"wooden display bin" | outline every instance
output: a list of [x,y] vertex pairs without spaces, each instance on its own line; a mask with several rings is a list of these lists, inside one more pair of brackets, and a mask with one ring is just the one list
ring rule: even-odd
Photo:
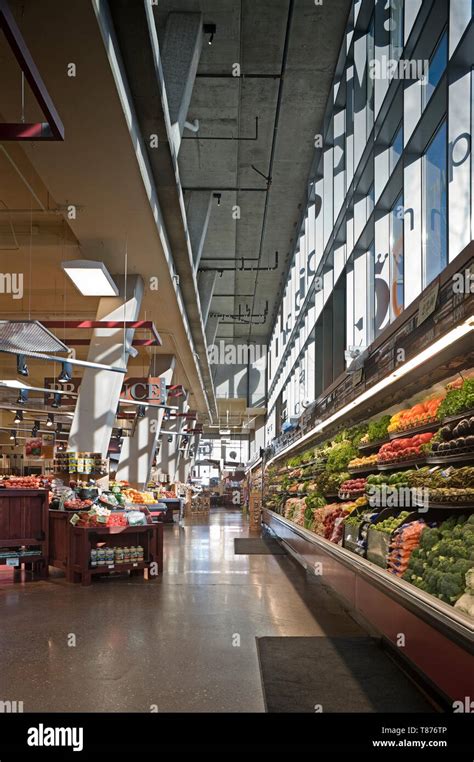
[[[75,527],[70,522],[72,513],[68,511],[50,511],[50,565],[65,570],[67,581],[87,585],[91,584],[93,576],[129,572],[133,574],[147,572],[149,577],[151,564],[156,564],[156,570],[160,575],[163,571],[163,524],[159,523],[137,526],[115,527]],[[90,550],[102,542],[110,547],[140,545],[144,548],[144,561],[118,564],[103,565],[95,567],[90,567]]]
[[[38,567],[41,576],[46,577],[48,573],[48,515],[49,511],[48,490],[42,489],[26,489],[2,488],[0,492],[0,548],[18,551],[15,556],[16,566],[22,565],[29,570]],[[21,549],[24,545],[38,550],[38,554],[33,556],[23,555]],[[5,557],[0,557],[0,564],[8,563]]]
[[260,531],[261,527],[261,522],[262,500],[260,491],[251,491],[249,499],[249,527],[250,531],[256,532]]

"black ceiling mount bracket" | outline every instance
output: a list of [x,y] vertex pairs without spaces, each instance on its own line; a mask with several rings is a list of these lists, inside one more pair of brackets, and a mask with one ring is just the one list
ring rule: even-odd
[[272,182],[272,178],[269,174],[269,176],[266,175],[262,172],[253,164],[251,164],[251,167],[254,171],[265,179],[267,184],[267,190],[271,185]]
[[[261,266],[255,265],[247,266],[246,264],[247,258],[244,257],[234,260],[242,263],[238,266],[232,266],[228,267],[224,266],[203,267],[199,267],[198,272],[217,271],[221,276],[223,272],[240,272],[244,271],[249,272],[259,271],[260,272],[264,271],[269,272],[277,270],[279,262],[279,252],[275,251],[275,261],[273,265],[269,266]],[[254,259],[250,261],[256,261]]]
[[216,24],[212,23],[206,23],[204,24],[203,25],[203,29],[204,35],[209,35],[208,45],[212,45],[214,37],[216,33],[217,29]]
[[245,312],[242,312],[242,305],[238,304],[238,310],[237,314],[229,314],[214,312],[210,312],[210,317],[216,317],[220,319],[220,324],[244,324],[251,325],[264,324],[268,314],[269,305],[267,299],[263,313],[252,313],[251,308],[247,305],[245,305]]

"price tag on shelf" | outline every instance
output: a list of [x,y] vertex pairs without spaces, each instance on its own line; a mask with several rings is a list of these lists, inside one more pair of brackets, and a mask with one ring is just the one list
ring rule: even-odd
[[19,558],[20,557],[10,557],[6,559],[6,565],[11,567],[15,567],[19,566],[20,561]]
[[114,564],[109,564],[108,567],[108,569],[114,569]]

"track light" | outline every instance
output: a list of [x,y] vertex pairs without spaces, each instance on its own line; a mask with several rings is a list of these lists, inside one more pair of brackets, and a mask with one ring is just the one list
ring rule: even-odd
[[57,392],[53,395],[53,399],[50,406],[56,409],[60,407],[61,405],[61,394]]
[[28,400],[28,390],[26,389],[20,389],[19,394],[17,400],[17,404],[25,404]]
[[37,435],[40,427],[40,422],[36,420],[35,420],[32,428],[31,435],[34,439]]
[[212,194],[215,199],[217,199],[217,205],[220,206],[221,204],[221,200],[222,194],[217,192]]
[[173,437],[172,436],[168,436],[167,441],[168,443],[172,443],[173,439]]
[[15,415],[14,422],[15,424],[19,424],[23,419],[23,413],[21,410],[17,410]]
[[10,435],[10,440],[15,440],[16,436],[16,434],[15,430],[11,430]]
[[72,377],[72,365],[66,361],[62,363],[62,369],[60,374],[58,377],[58,383],[66,383],[70,381]]
[[56,426],[56,433],[59,434],[62,432],[62,423],[60,422],[58,422]]
[[204,34],[209,34],[210,36],[209,35],[208,45],[212,45],[215,33],[216,33],[216,25],[214,24],[204,24],[203,27]]
[[54,423],[54,414],[50,413],[48,413],[46,424],[47,427],[52,427]]
[[141,405],[140,405],[137,410],[137,418],[141,419],[145,417],[146,411],[146,410],[145,406]]
[[28,367],[26,363],[25,355],[21,354],[17,354],[17,373],[20,375],[27,377],[29,373]]

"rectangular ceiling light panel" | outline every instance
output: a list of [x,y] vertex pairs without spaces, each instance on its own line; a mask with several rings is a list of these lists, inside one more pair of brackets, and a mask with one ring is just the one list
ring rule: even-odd
[[81,294],[85,296],[94,296],[99,297],[114,296],[118,296],[119,292],[117,286],[108,271],[103,262],[88,260],[72,260],[60,263],[62,268],[72,281]]

